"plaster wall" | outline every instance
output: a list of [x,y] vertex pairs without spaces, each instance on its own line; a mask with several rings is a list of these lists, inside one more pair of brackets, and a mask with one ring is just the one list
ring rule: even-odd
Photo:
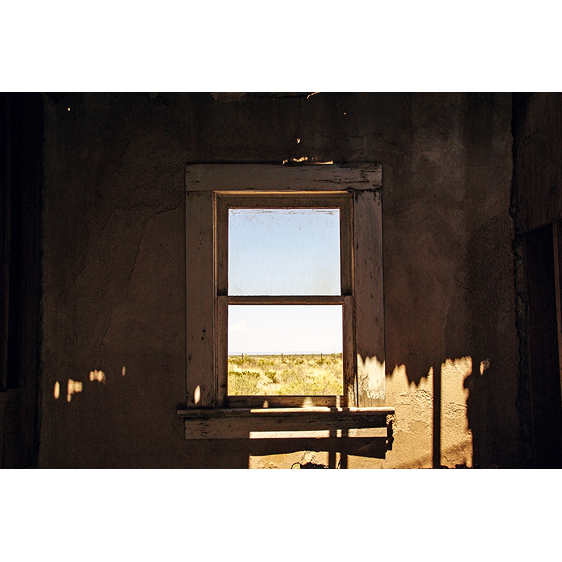
[[412,468],[438,465],[519,466],[519,420],[516,409],[518,360],[512,253],[513,223],[509,215],[511,169],[511,96],[504,94],[318,94],[308,98],[256,98],[226,102],[207,94],[138,94],[57,94],[44,96],[43,322],[40,467],[195,467],[199,468],[288,467],[302,458],[336,466],[342,455],[337,443],[281,443],[264,446],[242,440],[186,441],[176,410],[185,406],[185,228],[184,171],[186,162],[276,162],[304,156],[338,162],[382,162],[387,404],[395,406],[392,449],[385,452],[367,443],[344,452],[349,468]]
[[562,142],[561,126],[562,118],[562,96],[557,93],[539,93],[529,94],[517,94],[514,99],[514,145],[515,161],[514,172],[515,194],[517,205],[515,220],[518,233],[524,233],[558,220],[562,217],[562,191],[559,187],[562,183],[561,169],[558,163]]
[[562,215],[562,179],[560,174],[559,157],[562,146],[561,123],[562,96],[558,93],[522,93],[513,95],[513,118],[514,156],[513,193],[516,234],[514,249],[516,254],[517,324],[519,332],[521,361],[518,404],[521,413],[523,450],[526,466],[543,468],[558,467],[562,464],[562,413],[560,399],[560,376],[559,343],[557,337],[557,288],[556,271],[559,260],[558,232]]

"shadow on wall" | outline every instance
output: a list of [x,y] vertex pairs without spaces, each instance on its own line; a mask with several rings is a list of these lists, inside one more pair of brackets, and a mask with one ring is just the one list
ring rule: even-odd
[[264,440],[240,445],[248,448],[249,468],[466,468],[479,467],[474,461],[473,448],[472,414],[474,402],[481,403],[482,382],[489,373],[490,361],[486,359],[476,362],[469,356],[453,359],[447,359],[435,369],[431,368],[417,385],[408,379],[405,365],[396,366],[386,378],[384,391],[377,383],[377,393],[386,395],[386,405],[395,407],[395,415],[391,416],[386,439],[359,439],[353,438]]
[[300,439],[264,439],[250,440],[247,448],[249,468],[316,468],[347,469],[349,457],[362,457],[384,459],[386,454],[392,447],[392,428],[389,427],[389,437],[365,438],[356,438],[340,437]]
[[492,361],[488,355],[481,353],[461,354],[440,361],[436,359],[434,365],[428,366],[425,375],[412,376],[405,364],[397,364],[386,376],[386,403],[396,408],[394,431],[394,464],[401,468],[431,467],[436,468],[480,468],[495,467],[490,435],[500,431],[492,425],[496,422],[490,412],[492,400],[489,395],[497,384],[498,361]]
[[386,403],[393,406],[396,411],[393,430],[394,448],[387,460],[394,468],[469,468],[475,466],[473,452],[473,435],[468,413],[472,390],[471,378],[475,376],[474,369],[486,370],[490,362],[483,362],[476,367],[470,355],[454,359],[447,359],[436,368],[430,367],[426,376],[417,383],[409,380],[405,365],[396,366],[386,378]]
[[[431,368],[426,378],[417,385],[408,381],[405,365],[395,367],[391,376],[387,376],[386,403],[395,408],[395,416],[387,416],[386,427],[380,426],[380,436],[361,437],[344,430],[331,430],[322,432],[322,437],[309,436],[304,437],[269,438],[265,435],[241,439],[211,439],[212,448],[236,451],[232,463],[245,456],[248,468],[432,468],[468,468],[473,466],[473,438],[469,413],[473,400],[477,403],[482,381],[491,365],[487,360],[473,365],[471,356],[453,360],[447,360],[435,371]],[[58,381],[54,386],[53,397],[66,403],[86,392],[91,385],[106,385],[106,374],[100,369],[90,371],[88,380],[83,382],[68,379],[66,401],[61,394],[61,386]],[[204,444],[200,441],[194,448],[194,441],[187,440],[184,446],[196,449]],[[123,377],[127,371],[124,366],[116,376]],[[214,461],[211,454],[206,462],[211,467]]]
[[[396,303],[397,309],[390,308],[391,317],[407,319],[409,329],[402,332],[394,326],[390,326],[387,349],[386,393],[388,405],[396,403],[395,450],[401,466],[411,466],[409,459],[398,456],[401,449],[419,450],[423,448],[407,438],[408,432],[422,436],[424,450],[430,449],[430,458],[420,454],[418,463],[435,467],[463,465],[482,468],[502,466],[519,466],[519,414],[517,408],[519,359],[513,286],[513,253],[505,249],[511,247],[513,232],[509,217],[484,219],[481,215],[469,216],[478,227],[458,254],[447,283],[441,283],[429,268],[412,274],[409,284],[425,288],[420,299],[415,294],[412,301]],[[409,286],[405,285],[401,291],[407,293]],[[424,279],[424,283],[417,283],[416,278]],[[426,415],[431,407],[431,416]]]
[[[486,377],[491,373],[490,360],[474,361],[469,355],[456,359],[448,359],[436,369],[430,368],[428,374],[418,385],[408,380],[405,365],[396,366],[386,380],[386,404],[395,408],[395,415],[389,415],[380,428],[380,436],[372,437],[355,436],[345,430],[331,430],[322,432],[322,437],[311,436],[303,437],[269,438],[265,435],[241,439],[211,439],[213,448],[235,451],[232,462],[245,457],[249,468],[453,468],[480,467],[475,452],[479,435],[472,428],[479,427],[483,414],[479,409],[484,402],[483,396],[487,391]],[[54,386],[52,398],[68,403],[86,394],[92,385],[106,386],[106,372],[94,368],[83,382],[67,379],[65,398],[59,381]],[[186,440],[185,446],[196,450],[204,444],[200,441],[194,448],[194,441]],[[124,366],[115,376],[125,377],[126,370]],[[205,462],[211,466],[214,461],[211,454]]]

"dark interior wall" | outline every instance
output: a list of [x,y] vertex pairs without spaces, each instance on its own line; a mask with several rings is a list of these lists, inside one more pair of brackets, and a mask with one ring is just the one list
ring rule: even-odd
[[[517,389],[515,376],[518,360],[514,327],[513,260],[510,248],[513,236],[513,224],[508,215],[511,166],[510,104],[506,96],[487,94],[425,94],[412,96],[410,128],[401,144],[410,148],[405,165],[391,167],[393,183],[385,185],[383,215],[385,243],[385,311],[387,371],[404,363],[410,381],[417,382],[432,369],[434,374],[434,405],[439,398],[443,381],[442,366],[446,359],[472,358],[472,372],[466,379],[468,424],[473,436],[473,464],[478,466],[513,465],[519,462],[517,411],[515,407]],[[438,460],[435,450],[441,447],[434,435],[434,466]],[[439,437],[439,427],[434,427],[434,433]],[[481,373],[482,363],[489,366]]]
[[41,94],[0,93],[0,349],[0,468],[23,468],[36,466],[39,435],[38,430],[40,331],[41,264],[40,245],[42,170],[42,128],[43,112]]
[[514,94],[513,124],[514,134],[514,181],[516,185],[516,199],[517,203],[516,224],[519,232],[526,232],[562,218],[562,169],[560,165],[560,155],[562,151],[562,95],[555,93]]
[[[256,98],[223,103],[205,94],[59,94],[44,95],[45,145],[44,153],[42,410],[40,467],[247,467],[249,444],[239,441],[187,442],[175,411],[185,405],[185,238],[184,175],[185,162],[280,162],[288,158],[307,156],[318,160],[383,162],[383,199],[386,353],[387,376],[391,381],[395,367],[405,365],[409,381],[415,386],[432,371],[438,375],[445,360],[471,356],[474,371],[466,378],[468,424],[473,433],[474,461],[482,465],[516,466],[519,462],[517,398],[517,334],[515,328],[512,243],[514,226],[509,215],[511,170],[511,97],[503,94],[318,94],[308,98]],[[481,375],[481,361],[490,367]]]
[[554,223],[562,218],[562,173],[560,165],[560,155],[562,151],[562,96],[557,93],[513,94],[514,177],[513,182],[514,215],[516,228],[515,248],[518,259],[516,282],[518,303],[517,314],[521,346],[520,388],[518,405],[522,421],[522,443],[526,465],[544,468],[562,467],[562,412],[557,324],[555,261],[560,259],[554,244]]
[[525,266],[527,281],[528,309],[527,316],[527,331],[531,388],[530,397],[532,412],[532,426],[534,457],[534,466],[541,468],[562,468],[562,411],[558,352],[554,260],[552,229],[549,224],[525,234]]

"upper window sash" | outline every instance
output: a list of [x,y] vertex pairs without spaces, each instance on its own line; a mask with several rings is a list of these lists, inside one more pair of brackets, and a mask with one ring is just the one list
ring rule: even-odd
[[340,250],[340,296],[352,295],[353,289],[352,254],[352,202],[349,193],[319,193],[311,194],[307,193],[295,194],[280,193],[254,194],[231,194],[219,191],[216,195],[216,232],[217,236],[216,255],[216,267],[217,277],[216,284],[218,296],[228,295],[228,266],[229,262],[228,247],[228,209],[338,209],[340,221],[339,228]]

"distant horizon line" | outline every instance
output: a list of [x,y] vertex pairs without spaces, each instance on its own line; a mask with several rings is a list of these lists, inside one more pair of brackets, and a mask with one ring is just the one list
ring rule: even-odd
[[270,355],[324,355],[341,354],[343,351],[300,351],[296,352],[292,351],[284,352],[273,352],[261,351],[259,352],[229,352],[227,356],[234,356],[247,355],[251,356]]

